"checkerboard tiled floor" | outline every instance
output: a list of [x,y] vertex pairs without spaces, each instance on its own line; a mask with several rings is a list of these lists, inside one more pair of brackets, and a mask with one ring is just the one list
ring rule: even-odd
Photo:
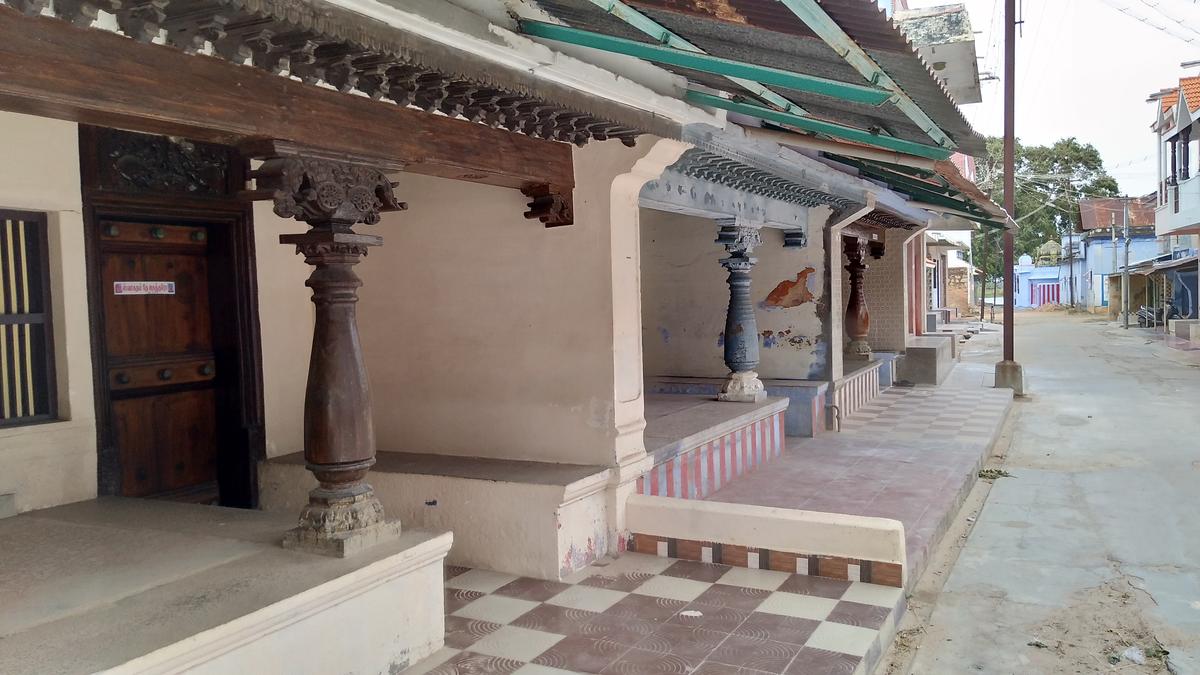
[[446,567],[446,648],[404,673],[415,675],[614,673],[626,675],[686,674],[706,675],[783,673],[813,675],[862,673],[877,661],[882,646],[881,635],[890,636],[903,595],[898,588],[686,561],[631,553],[586,569],[560,584],[475,569]]
[[992,435],[1002,421],[1011,400],[1011,392],[983,387],[921,387],[909,388],[893,387],[886,390],[870,403],[857,411],[842,423],[842,433],[871,435],[885,433],[897,440],[915,440],[953,437],[963,441],[989,442]]

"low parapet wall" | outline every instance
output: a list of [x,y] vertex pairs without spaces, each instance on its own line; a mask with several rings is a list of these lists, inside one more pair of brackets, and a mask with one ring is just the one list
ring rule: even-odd
[[906,577],[905,541],[903,523],[891,519],[728,503],[693,501],[633,494],[627,501],[627,526],[631,533],[630,550],[654,555],[886,585],[902,588]]

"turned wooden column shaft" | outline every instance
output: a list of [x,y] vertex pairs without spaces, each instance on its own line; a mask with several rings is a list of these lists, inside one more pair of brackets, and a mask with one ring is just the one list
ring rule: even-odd
[[717,399],[736,402],[759,401],[765,398],[765,389],[755,370],[759,364],[759,336],[751,293],[751,271],[757,260],[749,255],[762,242],[758,228],[734,224],[726,220],[720,227],[716,241],[724,246],[730,255],[719,262],[728,272],[729,300],[725,325],[723,351],[724,361],[731,373]]
[[853,357],[870,356],[870,349],[867,339],[869,333],[870,319],[863,284],[863,275],[868,266],[864,261],[864,245],[857,237],[843,237],[843,251],[849,262],[845,267],[849,274],[850,289],[848,297],[845,319],[845,331],[850,340],[849,351]]
[[379,531],[384,522],[382,507],[364,478],[375,461],[376,452],[370,391],[356,321],[357,289],[363,284],[353,269],[373,246],[381,245],[382,237],[353,232],[355,223],[377,224],[381,212],[406,208],[391,192],[394,186],[380,169],[348,162],[297,155],[268,157],[253,175],[257,184],[256,197],[271,196],[276,215],[303,221],[311,227],[307,232],[280,236],[281,243],[293,245],[313,269],[307,281],[316,310],[304,410],[304,453],[307,466],[319,483],[301,514],[298,527],[286,537],[283,544],[343,556],[354,546],[347,543],[355,534]]

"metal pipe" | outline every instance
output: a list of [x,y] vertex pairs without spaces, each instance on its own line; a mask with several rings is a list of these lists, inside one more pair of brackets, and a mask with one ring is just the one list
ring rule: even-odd
[[[1004,74],[1004,115],[1003,178],[1005,210],[1012,217],[1016,218],[1015,203],[1015,56],[1016,0],[1005,0],[1005,51]],[[1012,231],[1006,228],[1003,236],[1004,254],[1003,271],[1004,275],[1003,342],[1003,361],[1015,361],[1014,346],[1014,290],[1013,286],[1014,254],[1014,237]]]
[[1126,331],[1129,327],[1130,282],[1129,271],[1130,238],[1129,215],[1129,201],[1126,197],[1124,200],[1124,226],[1123,230],[1124,238],[1124,263],[1122,275],[1122,307],[1124,316],[1123,327]]

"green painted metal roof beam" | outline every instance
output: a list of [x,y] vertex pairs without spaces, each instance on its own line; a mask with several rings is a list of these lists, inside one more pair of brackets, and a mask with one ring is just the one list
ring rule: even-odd
[[694,103],[723,109],[760,118],[811,132],[932,159],[946,159],[953,152],[948,149],[877,134],[873,134],[867,131],[805,116],[794,115],[757,105],[739,102],[695,90],[687,90],[686,99]]
[[532,36],[634,57],[652,62],[686,68],[701,72],[744,79],[868,105],[880,105],[892,96],[891,92],[879,88],[849,83],[768,67],[671,47],[645,43],[563,25],[543,22],[522,20],[519,24],[522,33]]
[[[685,51],[705,54],[704,50],[671,31],[644,14],[618,0],[590,0],[593,4],[607,13],[649,36],[665,46]],[[769,104],[796,115],[808,115],[806,110],[758,82],[742,78],[726,76],[729,80],[742,87]]]
[[816,0],[779,0],[808,26],[818,36],[870,82],[892,92],[896,106],[940,146],[952,149],[958,147],[952,140],[902,89],[818,4]]

